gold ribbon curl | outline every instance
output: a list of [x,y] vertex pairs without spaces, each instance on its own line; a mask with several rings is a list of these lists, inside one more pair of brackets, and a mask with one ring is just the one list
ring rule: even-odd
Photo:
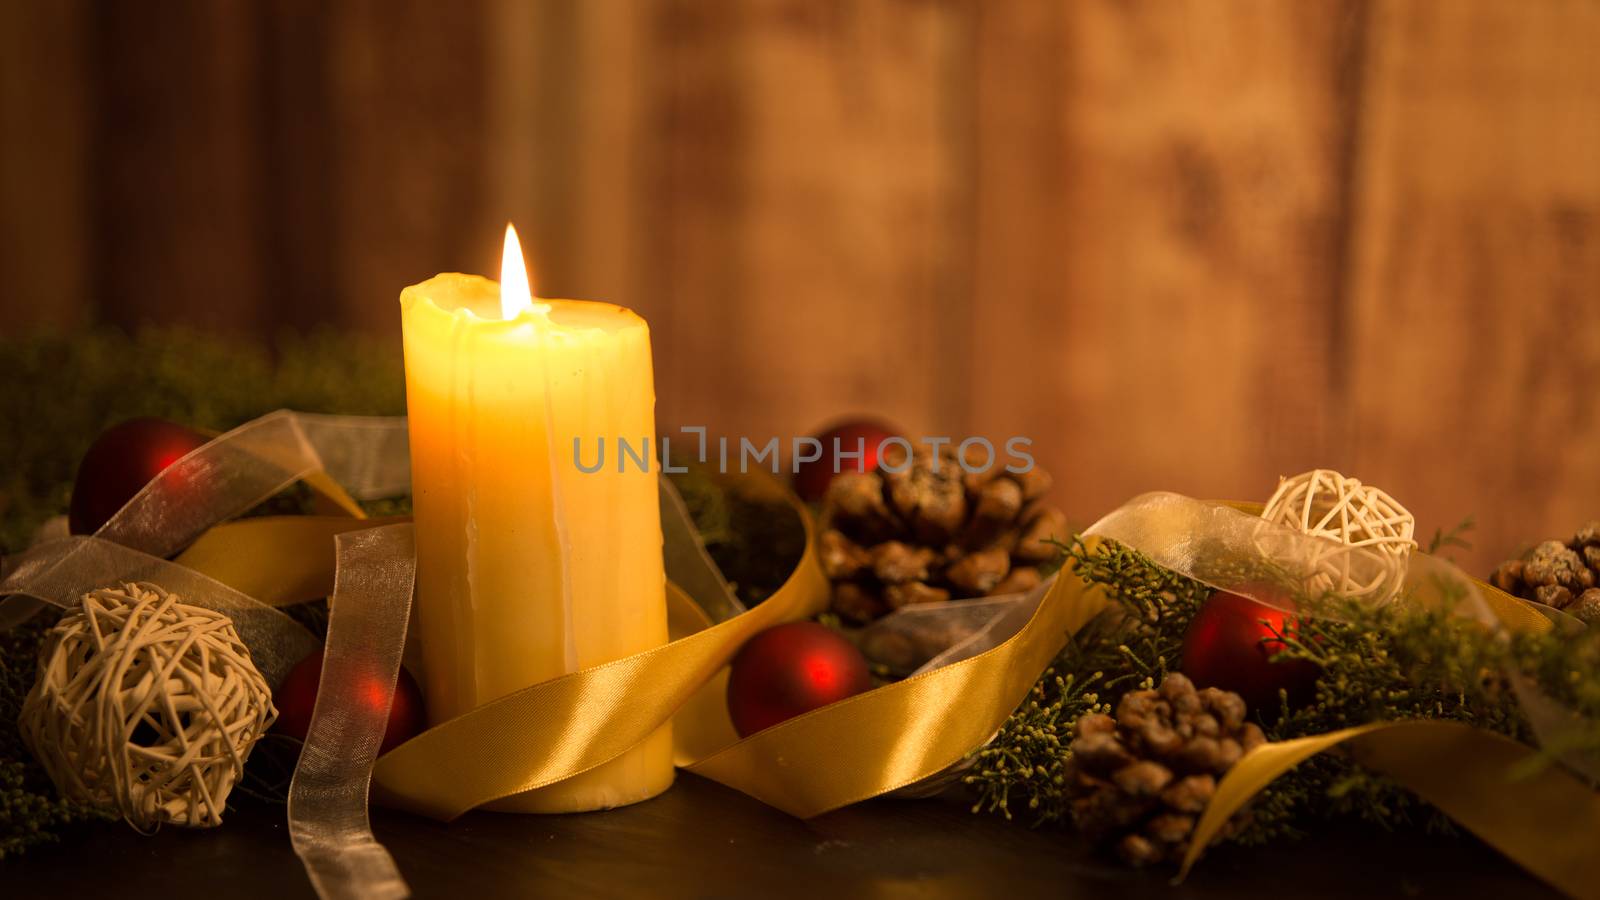
[[[741,740],[735,739],[723,704],[721,671],[750,636],[774,624],[806,618],[825,608],[828,584],[816,558],[813,520],[804,505],[785,495],[806,531],[806,551],[788,580],[762,604],[719,624],[710,624],[693,600],[669,585],[669,606],[676,633],[689,632],[667,645],[530,686],[429,729],[379,758],[373,777],[378,801],[445,821],[509,795],[546,786],[588,771],[620,755],[674,718],[676,761],[689,771],[727,785],[799,817],[810,817],[897,789],[943,770],[994,735],[1069,637],[1107,604],[1102,591],[1074,577],[1057,577],[1015,612],[1027,620],[1011,638],[983,654],[833,704]],[[334,576],[329,553],[306,551],[340,533],[377,524],[335,517],[255,518],[216,527],[179,560],[204,574],[278,605],[324,595]],[[273,589],[262,572],[287,573],[282,586]]]
[[1549,767],[1513,781],[1512,775],[1539,754],[1536,750],[1504,736],[1458,722],[1417,720],[1374,723],[1324,734],[1262,745],[1240,760],[1219,783],[1216,794],[1198,821],[1178,878],[1185,876],[1229,818],[1275,779],[1309,757],[1337,748],[1347,751],[1359,764],[1385,775],[1434,806],[1531,873],[1574,897],[1600,897],[1600,867],[1592,846],[1600,831],[1600,802],[1593,791],[1562,768]]
[[[579,775],[623,753],[673,717],[678,765],[729,786],[798,817],[809,817],[883,794],[938,773],[987,741],[1011,714],[1068,638],[1108,605],[1103,590],[1067,570],[1018,605],[1021,628],[1002,644],[976,656],[818,709],[741,740],[734,738],[723,700],[727,663],[744,641],[765,627],[810,616],[825,606],[827,583],[815,556],[811,514],[793,498],[788,499],[807,530],[807,551],[789,580],[767,602],[716,625],[675,585],[668,592],[674,641],[659,648],[531,686],[430,729],[379,758],[373,778],[380,802],[446,821],[499,798]],[[1323,735],[1264,745],[1245,757],[1225,777],[1199,823],[1181,872],[1187,873],[1228,818],[1277,777],[1313,754],[1339,748],[1417,794],[1538,877],[1576,896],[1600,895],[1600,861],[1588,845],[1600,831],[1600,795],[1558,766],[1513,783],[1508,773],[1538,751],[1491,732],[1451,721],[1379,722]],[[221,525],[195,545],[185,561],[226,583],[252,587],[282,603],[331,583],[331,555],[306,550],[347,528],[371,526],[346,520],[292,517]],[[1526,604],[1478,582],[1479,593],[1501,621],[1511,628],[1549,629],[1552,623]],[[271,594],[258,573],[287,565],[297,587]]]

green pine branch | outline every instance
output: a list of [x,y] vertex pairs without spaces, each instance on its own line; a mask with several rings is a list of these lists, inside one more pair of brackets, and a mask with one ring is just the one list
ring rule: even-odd
[[[1296,707],[1280,692],[1281,711],[1269,718],[1252,711],[1273,740],[1286,740],[1380,720],[1441,719],[1465,722],[1525,741],[1534,737],[1507,677],[1515,672],[1590,723],[1600,722],[1600,632],[1498,635],[1446,608],[1424,609],[1403,602],[1380,606],[1325,600],[1330,616],[1298,620],[1276,634],[1285,644],[1273,661],[1306,659],[1322,667],[1313,698]],[[1106,587],[1113,606],[1074,638],[989,745],[977,752],[966,782],[977,794],[974,810],[1006,815],[1024,809],[1035,824],[1068,818],[1062,778],[1075,723],[1084,713],[1110,711],[1125,691],[1157,681],[1178,661],[1184,631],[1210,589],[1167,571],[1135,551],[1108,541],[1090,553],[1077,541],[1067,550],[1077,576]],[[1313,757],[1274,783],[1252,805],[1252,824],[1235,839],[1251,845],[1303,833],[1319,820],[1350,816],[1387,828],[1419,827],[1449,831],[1450,824],[1442,815],[1392,783],[1335,753]],[[1600,730],[1590,725],[1563,734],[1545,754],[1600,752]]]

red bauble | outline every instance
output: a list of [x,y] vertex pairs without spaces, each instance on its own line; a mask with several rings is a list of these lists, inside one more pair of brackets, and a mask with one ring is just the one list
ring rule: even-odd
[[1182,671],[1199,687],[1216,687],[1240,694],[1254,713],[1270,717],[1279,711],[1278,691],[1284,689],[1292,702],[1302,702],[1310,697],[1320,668],[1308,660],[1270,660],[1285,647],[1278,635],[1295,624],[1293,614],[1237,594],[1218,591],[1201,606],[1184,636],[1182,651]]
[[778,625],[761,632],[745,644],[732,661],[727,693],[728,708],[735,728],[742,738],[798,715],[870,689],[872,684],[868,663],[856,646],[836,631],[811,621]]
[[[884,440],[900,436],[895,429],[878,421],[863,419],[842,422],[815,436],[823,447],[820,459],[800,463],[794,475],[793,486],[797,495],[807,502],[820,502],[835,474],[846,471],[872,472],[877,468],[880,447]],[[836,459],[835,448],[836,439],[840,450],[853,455],[858,449],[863,452],[859,460],[853,456]]]
[[[423,730],[425,723],[423,699],[416,680],[402,667],[391,700],[387,685],[374,676],[348,688],[359,702],[379,708],[389,705],[389,716],[380,750],[381,755]],[[279,713],[273,730],[304,740],[308,732],[318,692],[323,662],[323,651],[319,650],[309,655],[293,668],[277,690],[273,701]]]
[[206,436],[177,424],[156,418],[138,418],[123,422],[103,432],[90,447],[80,463],[71,497],[68,526],[73,534],[93,534],[161,471],[209,440]]

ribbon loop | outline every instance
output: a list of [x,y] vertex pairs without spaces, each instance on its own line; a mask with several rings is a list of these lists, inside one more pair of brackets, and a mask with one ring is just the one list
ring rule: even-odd
[[[806,551],[786,582],[760,605],[660,647],[525,688],[438,725],[380,758],[373,776],[381,802],[447,821],[491,801],[565,780],[608,762],[645,740],[692,700],[752,634],[772,625],[813,615],[825,607],[828,584],[812,547],[812,524],[805,508],[791,498],[788,506],[806,532]],[[696,567],[712,565],[702,554],[685,549],[668,557],[670,577],[698,581],[714,600],[726,587],[714,571],[696,573]],[[691,548],[695,528],[681,504],[663,503],[663,527],[669,547]],[[679,747],[707,745],[707,734],[721,731],[715,717],[695,716],[675,742]],[[710,621],[731,612],[737,602],[728,595],[705,613]],[[678,607],[692,603],[677,585],[669,582],[669,591]]]
[[415,575],[412,525],[398,524],[342,534],[336,539],[338,564],[324,659],[314,711],[290,789],[287,813],[292,843],[319,895],[325,898],[401,898],[410,894],[389,853],[376,841],[370,829],[367,810],[370,777],[386,728],[403,652]]

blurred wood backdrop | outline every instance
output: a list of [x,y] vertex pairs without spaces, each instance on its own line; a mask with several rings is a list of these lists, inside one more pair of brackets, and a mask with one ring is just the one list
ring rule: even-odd
[[253,335],[326,325],[396,334],[398,288],[441,270],[495,271],[503,221],[520,224],[542,294],[612,299],[641,310],[655,330],[661,421],[759,437],[803,433],[838,413],[872,410],[921,432],[1031,436],[1080,522],[1143,489],[1263,499],[1280,474],[1329,465],[1382,485],[1413,506],[1425,531],[1477,513],[1477,549],[1462,558],[1480,573],[1506,553],[1600,515],[1600,3],[1582,0],[1072,2],[479,0],[446,4],[383,0],[129,3],[33,0],[0,4],[1,330],[171,321]]

